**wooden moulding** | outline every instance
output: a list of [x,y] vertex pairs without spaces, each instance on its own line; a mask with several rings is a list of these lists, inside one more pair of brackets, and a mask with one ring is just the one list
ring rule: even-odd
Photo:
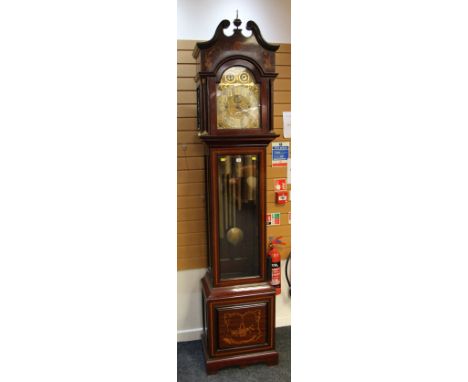
[[271,286],[269,282],[263,282],[252,284],[238,285],[218,287],[213,287],[213,282],[211,273],[209,270],[202,279],[202,288],[207,300],[211,299],[216,300],[220,300],[253,296],[264,295],[275,295],[275,288]]
[[244,147],[253,146],[267,146],[270,142],[279,137],[279,135],[275,133],[271,133],[255,135],[251,135],[241,134],[244,132],[240,131],[238,132],[234,131],[229,133],[233,135],[229,135],[224,136],[214,135],[200,135],[200,139],[204,142],[211,147],[221,147],[229,145],[243,145]]
[[252,35],[247,37],[242,34],[242,29],[235,29],[232,35],[228,36],[222,31],[230,26],[230,20],[222,20],[216,29],[214,36],[208,41],[196,43],[192,55],[200,64],[200,71],[213,71],[216,66],[227,57],[231,57],[238,53],[240,44],[242,47],[242,54],[253,61],[261,64],[262,68],[265,72],[270,72],[274,71],[275,63],[275,53],[278,49],[279,45],[269,43],[265,41],[256,23],[252,21],[248,21],[245,28],[252,31]]

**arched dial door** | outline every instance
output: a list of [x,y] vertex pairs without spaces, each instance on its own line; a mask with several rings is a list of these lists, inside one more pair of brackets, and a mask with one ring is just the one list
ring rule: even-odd
[[260,128],[260,87],[250,70],[242,66],[233,66],[225,70],[217,87],[217,129],[256,129]]

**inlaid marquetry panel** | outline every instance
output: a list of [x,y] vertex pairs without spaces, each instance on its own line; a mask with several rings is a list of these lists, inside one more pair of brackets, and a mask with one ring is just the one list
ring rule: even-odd
[[222,349],[242,347],[256,345],[264,345],[267,341],[267,303],[263,302],[255,304],[220,307],[216,309],[218,326],[218,348]]

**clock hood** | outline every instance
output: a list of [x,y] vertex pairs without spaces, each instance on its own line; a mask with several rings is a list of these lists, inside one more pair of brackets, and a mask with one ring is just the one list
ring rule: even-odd
[[249,36],[245,36],[240,28],[241,20],[236,18],[233,23],[236,27],[233,34],[229,36],[225,35],[224,30],[230,26],[230,21],[225,19],[220,22],[213,36],[210,40],[203,42],[199,42],[195,45],[193,56],[200,65],[199,72],[214,72],[218,66],[222,64],[227,58],[231,58],[237,54],[239,58],[243,58],[258,64],[264,74],[273,74],[275,71],[275,53],[278,49],[279,45],[266,42],[262,35],[258,26],[254,21],[248,21],[245,28],[253,33]]

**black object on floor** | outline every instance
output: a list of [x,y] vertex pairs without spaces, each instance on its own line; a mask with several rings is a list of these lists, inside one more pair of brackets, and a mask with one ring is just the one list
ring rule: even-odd
[[289,382],[291,378],[291,326],[276,328],[276,345],[275,347],[279,354],[279,364],[275,366],[268,366],[265,364],[257,364],[248,366],[241,368],[237,366],[220,369],[217,374],[207,375],[205,369],[203,353],[201,341],[179,342],[177,345],[177,382],[197,382],[201,381],[218,382],[256,382],[260,381],[277,382]]

